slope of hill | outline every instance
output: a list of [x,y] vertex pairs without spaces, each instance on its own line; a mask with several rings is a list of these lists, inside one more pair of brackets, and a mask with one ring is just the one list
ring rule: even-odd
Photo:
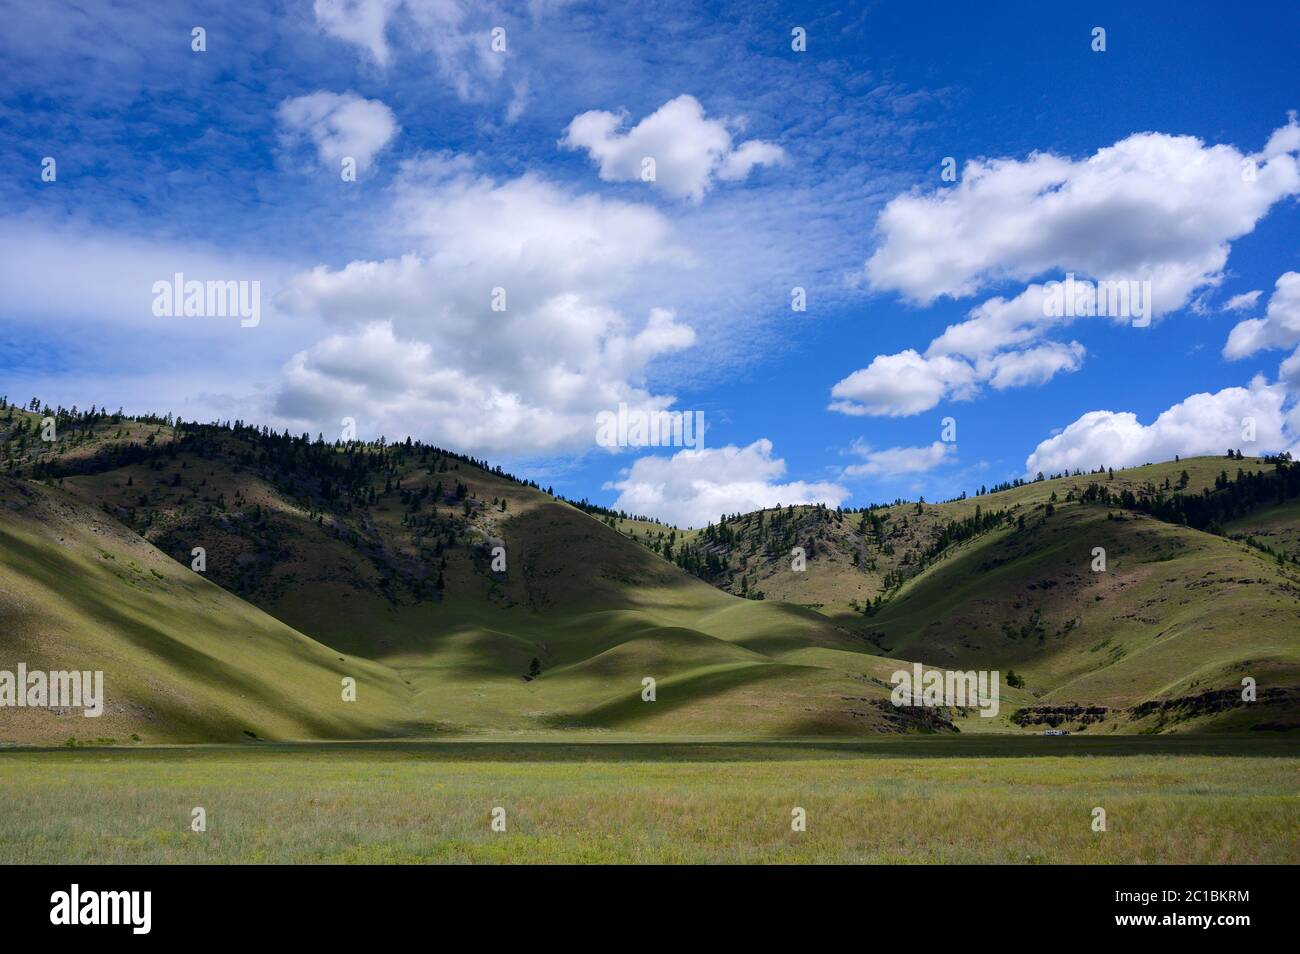
[[[1289,548],[1291,503],[1256,508],[1227,524],[1240,541],[1085,498],[1094,484],[1142,503],[1216,487],[1238,468],[1265,471],[1265,462],[1207,458],[1035,482],[940,505],[902,504],[855,513],[800,506],[735,517],[694,533],[583,510],[473,459],[418,444],[335,444],[258,430],[91,413],[61,417],[58,442],[37,440],[38,415],[8,407],[0,421],[10,508],[0,518],[9,540],[0,612],[28,628],[15,648],[38,660],[53,631],[79,634],[81,651],[131,643],[131,672],[154,687],[131,696],[142,707],[178,664],[177,641],[225,666],[228,626],[168,610],[200,583],[239,608],[219,611],[237,627],[290,641],[301,669],[286,676],[325,693],[286,705],[265,685],[222,697],[213,683],[152,738],[347,737],[462,732],[612,731],[651,735],[793,736],[951,728],[948,717],[890,706],[888,676],[910,659],[948,668],[1015,670],[1026,688],[1003,690],[1015,720],[957,720],[982,731],[1065,723],[1115,731],[1295,725],[1300,674],[1300,573],[1288,553],[1270,552],[1257,536]],[[68,566],[63,526],[85,520],[140,548],[175,589],[139,592],[130,575],[103,575],[109,559],[79,543]],[[132,610],[166,638],[157,646],[143,643],[113,608],[112,587],[149,604]],[[366,706],[337,712],[338,684],[343,667],[363,672]],[[58,610],[47,628],[22,613],[33,586]],[[256,672],[277,672],[281,664],[255,639],[260,656],[242,663]],[[61,578],[100,581],[59,604]],[[1241,705],[1240,682],[1247,675],[1259,684],[1259,705]],[[791,547],[805,547],[807,570],[790,569]],[[201,547],[208,581],[187,569]],[[39,521],[19,516],[30,499],[41,500]],[[1107,570],[1090,569],[1095,547],[1107,550]],[[654,681],[654,703],[642,699],[646,678]],[[684,562],[716,587],[674,565]]]
[[[755,736],[842,733],[907,728],[927,721],[888,706],[887,675],[903,664],[869,655],[867,647],[813,612],[773,602],[761,605],[727,596],[620,536],[601,521],[543,492],[463,457],[416,445],[333,445],[241,428],[178,426],[166,420],[69,419],[53,447],[20,438],[34,427],[33,415],[10,410],[7,447],[12,494],[35,488],[59,505],[94,514],[97,522],[132,529],[174,561],[168,569],[201,582],[189,569],[196,548],[202,548],[207,578],[277,619],[337,662],[339,656],[365,660],[395,695],[372,718],[351,724],[260,723],[250,729],[263,737],[331,737],[435,731],[524,732],[562,727],[644,732]],[[175,732],[187,738],[223,737],[233,728],[218,719],[209,735],[198,721],[183,722]],[[206,639],[196,621],[184,621],[180,638]],[[656,681],[655,702],[642,701],[643,679]],[[337,695],[338,675],[320,679]],[[16,564],[9,569],[18,580],[31,570]]]
[[[1043,704],[1125,708],[1157,700],[1184,700],[1181,716],[1199,720],[1210,701],[1193,697],[1233,690],[1236,710],[1243,677],[1254,678],[1267,706],[1296,713],[1295,688],[1300,686],[1300,573],[1240,543],[1139,515],[1074,504],[1058,508],[1050,516],[1040,507],[1023,529],[1006,528],[972,540],[907,584],[873,616],[863,621],[864,634],[880,649],[939,666],[964,667],[974,663],[1019,673]],[[1093,570],[1095,547],[1106,551],[1106,570]]]
[[[150,742],[385,735],[435,729],[406,719],[408,689],[388,667],[328,649],[183,567],[125,528],[57,490],[0,477],[0,669],[13,673],[21,662],[30,670],[98,670],[104,672],[104,714],[90,719],[77,710],[8,707],[0,711],[0,740],[50,744],[139,738]],[[355,704],[342,704],[342,678],[355,678],[363,688]]]
[[1249,543],[1273,555],[1283,555],[1292,559],[1300,558],[1300,501],[1291,501],[1279,505],[1263,508],[1224,524],[1224,530],[1231,538]]
[[[1254,478],[1280,473],[1274,461],[1197,458],[1118,471],[1054,478],[938,505],[906,504],[851,514],[809,506],[742,515],[700,532],[663,531],[684,564],[734,590],[736,574],[743,574],[742,590],[814,605],[845,627],[861,633],[877,651],[942,667],[1014,670],[1039,700],[1018,718],[1027,726],[1100,721],[1108,731],[1296,724],[1300,708],[1300,512],[1291,496],[1239,502],[1247,514],[1224,524],[1223,533],[1206,532],[1140,512],[1181,494],[1193,503],[1230,498]],[[1257,682],[1257,705],[1242,699],[1242,680],[1248,676]],[[791,568],[790,546],[803,547],[807,566],[801,573]],[[1106,568],[1093,570],[1098,546],[1106,551]]]
[[[610,521],[616,529],[723,590],[750,598],[777,599],[812,607],[833,618],[845,621],[865,611],[869,604],[887,597],[905,581],[919,574],[952,541],[943,539],[944,528],[953,522],[972,521],[978,514],[986,525],[998,517],[1013,522],[1034,508],[1082,494],[1090,483],[1101,482],[1115,494],[1172,491],[1181,486],[1191,493],[1213,488],[1219,479],[1242,470],[1272,469],[1261,458],[1228,459],[1203,457],[1114,471],[1033,481],[1003,490],[939,504],[915,502],[873,507],[864,511],[831,510],[822,506],[790,506],[730,516],[716,525],[694,531],[627,520]],[[792,552],[796,546],[804,549],[805,571],[795,571]],[[1300,558],[1299,542],[1289,550]],[[1272,530],[1285,533],[1286,522]]]

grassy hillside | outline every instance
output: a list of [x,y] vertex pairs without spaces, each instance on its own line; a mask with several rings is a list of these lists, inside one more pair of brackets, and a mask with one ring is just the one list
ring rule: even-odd
[[[55,490],[0,477],[0,668],[13,672],[21,661],[30,669],[104,671],[105,712],[97,718],[45,708],[0,709],[0,740],[42,743],[159,741],[350,737],[429,730],[407,718],[409,690],[389,667],[328,649],[181,566],[126,529]],[[342,703],[342,677],[355,678],[364,687],[355,704]]]
[[[1271,690],[1300,687],[1300,581],[1294,568],[1283,569],[1267,556],[1239,543],[1138,515],[1109,514],[1106,510],[1076,504],[1062,507],[1024,529],[1004,528],[967,544],[903,587],[897,596],[863,623],[864,633],[878,648],[938,666],[963,667],[974,663],[1018,672],[1041,701],[1125,708],[1148,700],[1181,698],[1238,687],[1246,675]],[[1093,547],[1106,549],[1107,571],[1092,571]]]
[[[235,429],[108,421],[61,429],[62,445],[27,445],[25,455],[12,454],[32,416],[10,413],[10,494],[30,494],[113,530],[154,564],[166,564],[169,582],[236,594],[306,644],[330,666],[360,659],[369,667],[359,695],[376,709],[363,719],[354,713],[313,724],[307,719],[234,726],[219,714],[177,721],[164,738],[226,738],[247,728],[262,737],[303,738],[434,732],[533,732],[559,729],[676,734],[792,735],[904,730],[923,721],[888,705],[887,675],[903,664],[871,655],[866,645],[805,608],[740,600],[720,592],[628,540],[596,518],[538,489],[457,455],[417,446],[354,445],[347,448]],[[36,520],[21,527],[6,513],[0,522],[27,543],[29,558],[8,568],[21,583],[60,545],[49,525]],[[207,646],[219,636],[195,619],[177,618],[177,632],[165,625],[170,590],[148,606],[167,638]],[[130,640],[104,628],[114,621],[107,579],[95,627],[67,624],[84,632],[78,650],[93,654],[97,640]],[[189,570],[194,547],[205,549],[205,573]],[[38,626],[14,651],[28,652],[45,634]],[[338,673],[310,674],[337,695]],[[642,701],[643,679],[656,680],[656,700]],[[46,598],[57,602],[57,575],[44,581]],[[274,708],[279,696],[268,686],[257,703]],[[135,669],[150,674],[154,663],[136,655]],[[497,546],[504,548],[505,570],[492,566]],[[273,658],[249,665],[276,672]],[[84,570],[75,565],[63,572],[75,580]],[[94,566],[90,549],[77,555]]]
[[[1091,486],[1144,503],[1176,496],[1219,498],[1234,495],[1238,474],[1274,474],[1275,464],[1258,459],[1196,458],[1117,471],[1042,480],[943,504],[907,503],[855,513],[801,506],[741,515],[699,532],[660,528],[636,538],[661,548],[671,542],[674,557],[722,588],[809,605],[866,639],[875,651],[940,667],[1014,669],[1036,701],[1021,717],[1029,730],[1057,724],[1110,732],[1296,726],[1300,716],[1300,507],[1294,500],[1242,503],[1251,512],[1210,533],[1115,505],[1080,502]],[[1256,679],[1257,704],[1243,705],[1241,690],[1244,677]],[[808,558],[803,572],[792,569],[791,546],[802,546]],[[1107,571],[1092,571],[1096,546],[1107,551]]]
[[[14,649],[34,657],[55,629],[77,634],[80,650],[129,643],[141,701],[161,695],[172,670],[206,661],[174,650],[176,640],[224,664],[231,627],[277,634],[299,648],[300,679],[328,696],[298,695],[284,709],[277,691],[262,685],[239,695],[196,696],[167,719],[162,738],[321,738],[392,734],[577,732],[764,737],[952,729],[1034,731],[1056,723],[1110,732],[1295,726],[1300,705],[1300,573],[1289,547],[1294,501],[1251,508],[1217,534],[1083,498],[1098,488],[1145,503],[1182,493],[1233,494],[1223,483],[1239,470],[1264,473],[1272,464],[1206,458],[1033,482],[944,504],[899,504],[856,514],[803,506],[743,515],[694,533],[581,509],[481,462],[422,444],[334,444],[245,427],[200,426],[98,413],[67,416],[53,445],[36,439],[38,415],[7,408],[0,422],[10,508],[0,512],[0,526],[13,541],[4,561],[11,595],[36,588],[56,609],[49,627],[22,613],[22,598],[0,595],[0,609],[28,628]],[[889,677],[906,659],[946,668],[1016,670],[1024,689],[1005,687],[1002,719],[898,710],[888,703]],[[100,556],[88,538],[69,548],[63,525],[97,524],[136,557]],[[366,705],[337,713],[339,667],[363,667]],[[239,610],[203,604],[188,617],[171,611],[201,585]],[[146,559],[160,567],[155,593],[120,567]],[[113,588],[124,588],[125,603],[149,598],[126,619],[114,609]],[[161,635],[154,646],[129,633],[137,615]],[[1241,679],[1257,681],[1259,702],[1240,705]],[[238,663],[254,671],[279,671],[272,656]],[[59,589],[82,575],[99,583],[83,592]],[[806,549],[807,570],[791,570],[791,547]],[[1108,552],[1105,573],[1090,570],[1095,547]],[[188,569],[196,546],[207,554],[202,575]],[[655,681],[655,701],[641,698],[645,679]],[[189,677],[220,688],[200,670]]]
[[1284,554],[1294,558],[1300,555],[1300,501],[1292,501],[1280,505],[1264,508],[1225,524],[1224,529],[1231,538],[1247,542],[1273,554]]
[[[1216,480],[1243,470],[1273,469],[1259,457],[1230,461],[1224,458],[1202,457],[1095,474],[1056,477],[941,504],[911,502],[870,508],[869,512],[848,512],[817,506],[791,506],[731,516],[712,528],[688,530],[630,520],[612,521],[619,531],[661,555],[665,552],[703,579],[730,593],[799,603],[836,618],[859,614],[865,605],[888,595],[927,566],[926,555],[947,523],[971,518],[977,513],[1003,513],[1012,523],[1022,514],[1082,493],[1090,483],[1101,482],[1117,495],[1126,491],[1138,494],[1184,486],[1190,494],[1214,488]],[[1292,503],[1280,521],[1283,528],[1295,521],[1297,540],[1284,542],[1300,558],[1300,520]],[[794,571],[791,550],[797,546],[805,550],[807,571]]]

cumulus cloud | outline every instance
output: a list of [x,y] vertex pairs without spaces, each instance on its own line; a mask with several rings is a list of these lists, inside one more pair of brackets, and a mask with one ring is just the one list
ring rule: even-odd
[[725,157],[717,171],[717,178],[726,181],[737,181],[745,179],[755,166],[768,165],[777,165],[785,161],[785,153],[780,147],[772,143],[759,140],[751,140],[743,143]]
[[932,445],[911,447],[902,446],[873,451],[868,445],[857,443],[852,447],[853,452],[864,459],[862,463],[848,466],[843,470],[844,477],[871,476],[891,476],[929,471],[955,456],[956,448],[954,444],[935,441]]
[[[976,160],[968,163],[958,186],[937,192],[900,195],[888,203],[875,224],[880,243],[865,267],[872,288],[895,291],[924,306],[943,296],[962,298],[997,282],[1028,280],[1051,273],[1078,274],[1074,315],[1048,306],[1055,282],[1032,282],[1011,297],[990,297],[932,341],[926,350],[878,356],[833,386],[831,409],[850,414],[905,416],[929,410],[943,400],[970,400],[985,384],[996,389],[1042,384],[1057,374],[1077,371],[1085,355],[1083,345],[1040,340],[1086,315],[1102,315],[1122,324],[1182,309],[1196,290],[1219,285],[1232,240],[1248,233],[1278,200],[1300,193],[1300,128],[1293,114],[1258,154],[1245,154],[1227,145],[1207,146],[1195,137],[1137,133],[1080,161],[1037,152],[1025,160]],[[1288,337],[1284,321],[1241,324],[1228,348],[1237,350]],[[1120,307],[1096,287],[1097,282],[1150,282],[1144,312]],[[1249,307],[1250,294],[1231,299],[1230,307]]]
[[1077,341],[1067,344],[1047,343],[1037,347],[1015,351],[1003,352],[989,359],[976,362],[977,373],[994,388],[998,390],[1009,388],[1044,384],[1058,373],[1077,371],[1085,354],[1085,348]]
[[[1052,331],[1089,316],[1098,315],[1105,317],[1110,308],[1109,297],[1092,282],[1083,281],[1073,284],[1074,300],[1073,315],[1054,310],[1051,305],[1053,293],[1063,298],[1065,286],[1060,283],[1031,284],[1013,298],[993,297],[970,311],[966,320],[948,326],[940,336],[932,341],[926,353],[930,355],[962,355],[973,358],[988,356],[1004,349],[1029,345]],[[1136,315],[1111,315],[1116,323],[1125,324],[1133,322]],[[1140,292],[1133,301],[1142,299]],[[1152,298],[1157,297],[1153,287]]]
[[732,130],[741,125],[736,119],[706,119],[702,105],[691,95],[682,95],[668,102],[627,131],[620,132],[628,114],[594,110],[580,114],[572,120],[559,144],[566,149],[585,149],[598,166],[600,179],[607,181],[629,181],[642,179],[644,160],[653,158],[655,170],[654,186],[674,198],[688,198],[698,204],[716,179],[732,182],[746,178],[755,166],[780,164],[786,157],[780,146],[760,140],[749,140],[733,148]]
[[[1026,473],[1056,473],[1076,469],[1089,470],[1101,467],[1126,467],[1184,456],[1223,455],[1230,446],[1252,454],[1284,450],[1295,440],[1288,428],[1286,409],[1288,394],[1283,385],[1269,385],[1259,376],[1247,388],[1233,387],[1214,393],[1196,393],[1161,413],[1150,425],[1141,424],[1134,413],[1096,410],[1082,415],[1060,433],[1040,443],[1026,460]],[[1243,440],[1243,421],[1252,421],[1257,439],[1253,444]]]
[[[1300,344],[1300,272],[1287,272],[1278,278],[1263,318],[1242,320],[1233,328],[1223,349],[1224,356],[1230,359],[1240,359],[1265,349],[1294,347]],[[1257,298],[1260,292],[1253,292]]]
[[1010,299],[995,296],[971,310],[966,320],[947,327],[943,333],[930,344],[927,353],[933,355],[964,355],[974,357],[986,355],[1008,347],[1023,345],[1037,339],[1053,324],[1065,324],[1067,319],[1050,320],[1045,314],[1043,303],[1044,288],[1040,285],[1032,285],[1023,292]]
[[340,94],[324,91],[283,100],[278,109],[283,141],[290,144],[306,137],[313,143],[323,165],[337,170],[345,157],[354,158],[358,171],[364,171],[370,166],[374,156],[396,136],[400,128],[391,109],[379,100],[369,100],[351,92]]
[[[536,380],[528,387],[476,369],[444,364],[427,342],[397,338],[391,322],[379,322],[352,333],[333,336],[294,356],[287,365],[276,411],[286,417],[335,423],[350,415],[376,433],[397,434],[415,432],[454,447],[514,453],[547,452],[559,445],[590,442],[594,433],[594,415],[587,405],[616,397],[653,407],[668,403],[611,378],[579,381],[580,371],[566,381],[560,371],[552,381]],[[587,392],[584,400],[574,400],[564,393],[567,384]]]
[[880,244],[865,266],[872,288],[896,291],[924,305],[941,296],[964,297],[993,282],[1030,279],[1046,273],[1071,271],[1097,279],[1149,279],[1157,286],[1156,305],[1159,314],[1181,308],[1194,288],[1218,282],[1232,240],[1249,233],[1277,200],[1300,193],[1300,165],[1295,154],[1300,131],[1293,116],[1289,124],[1275,132],[1261,154],[1247,155],[1228,145],[1208,146],[1196,137],[1149,133],[1134,134],[1079,161],[1039,152],[1024,160],[971,160],[956,186],[927,194],[913,193],[891,199],[876,222]]
[[770,440],[760,439],[745,447],[731,446],[699,450],[683,450],[669,457],[643,456],[606,488],[620,491],[613,508],[648,515],[682,527],[697,527],[718,519],[723,513],[746,512],[779,505],[821,503],[834,508],[850,495],[846,487],[830,482],[780,482],[786,471],[785,461],[772,456],[773,446]]
[[933,407],[951,393],[963,390],[972,384],[973,371],[967,362],[944,356],[928,358],[910,348],[898,354],[877,356],[868,367],[854,372],[833,386],[830,409],[853,415],[902,416],[916,414]]
[[651,362],[693,345],[695,333],[667,308],[653,308],[639,320],[623,315],[614,302],[632,275],[654,263],[682,261],[665,218],[652,208],[568,192],[532,174],[503,182],[477,173],[464,158],[441,157],[406,163],[394,188],[390,231],[413,250],[393,259],[354,261],[336,270],[322,265],[296,276],[277,300],[287,313],[319,317],[337,327],[336,335],[296,354],[286,366],[276,412],[315,429],[336,429],[339,418],[351,415],[366,433],[411,434],[471,452],[522,454],[586,448],[595,443],[597,413],[620,405],[650,411],[671,407],[673,396],[654,393],[644,385]]
[[944,400],[971,400],[984,384],[1000,389],[1044,383],[1057,373],[1077,371],[1085,354],[1085,348],[1076,341],[1069,344],[1046,343],[1037,347],[1003,352],[970,360],[947,354],[920,354],[911,348],[897,354],[877,356],[868,367],[854,372],[834,385],[829,409],[851,415],[890,416],[909,416],[931,409]]
[[[1300,392],[1300,347],[1292,355],[1283,361],[1279,367],[1278,380],[1294,393]],[[1300,420],[1293,420],[1292,430],[1300,432]],[[1293,418],[1300,418],[1300,403],[1293,411]]]

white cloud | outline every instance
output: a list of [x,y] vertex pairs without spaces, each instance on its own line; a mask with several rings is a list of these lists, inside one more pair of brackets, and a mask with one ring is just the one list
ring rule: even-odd
[[109,231],[79,221],[0,217],[0,287],[5,288],[4,308],[15,317],[32,317],[50,325],[110,327],[114,334],[145,332],[169,337],[213,337],[230,333],[230,323],[206,319],[160,319],[152,313],[153,283],[172,280],[179,271],[186,280],[259,282],[262,292],[262,321],[256,331],[260,343],[283,330],[270,300],[272,293],[294,269],[294,264],[262,254],[251,254],[209,244]]
[[[4,291],[0,322],[12,340],[28,342],[23,360],[6,367],[4,389],[13,400],[18,392],[68,406],[113,403],[135,413],[171,411],[189,420],[235,419],[268,420],[268,406],[257,389],[277,376],[284,355],[314,332],[310,322],[286,321],[271,300],[275,291],[300,265],[271,255],[172,237],[163,230],[144,236],[69,219],[44,216],[0,218],[0,286]],[[255,327],[241,327],[239,318],[203,317],[158,317],[152,312],[155,282],[173,282],[178,271],[185,281],[258,282],[261,293],[260,323]]]
[[700,450],[683,450],[669,457],[650,456],[639,458],[618,480],[605,485],[620,492],[612,507],[636,514],[653,516],[677,526],[697,527],[718,519],[724,513],[745,512],[781,505],[819,503],[835,508],[850,495],[847,489],[835,483],[798,481],[781,483],[787,467],[782,459],[772,457],[772,442],[762,438],[743,448],[734,445]]
[[1086,351],[1080,343],[1067,344],[1048,343],[1032,348],[1002,352],[970,361],[952,355],[927,353],[923,356],[911,348],[897,354],[876,356],[868,367],[854,372],[834,385],[829,409],[856,416],[909,416],[931,409],[944,400],[971,400],[984,384],[1000,389],[1044,383],[1057,373],[1077,371]]
[[1050,325],[1067,323],[1068,319],[1051,319],[1045,315],[1043,304],[1044,286],[1035,284],[1010,299],[995,296],[969,311],[967,320],[951,325],[929,345],[927,355],[962,355],[974,357],[987,355],[1007,347],[1026,344],[1040,337]]
[[[476,101],[503,73],[507,53],[492,49],[491,29],[502,22],[502,15],[496,5],[468,0],[315,0],[314,13],[317,24],[328,35],[357,46],[380,68],[390,66],[393,56],[388,34],[396,33],[414,52],[432,54],[439,76],[452,87],[462,101]],[[545,5],[539,5],[534,12],[540,12]]]
[[388,65],[391,56],[386,37],[388,21],[402,0],[315,0],[313,11],[317,23],[323,31],[336,38],[353,44],[366,51],[377,65],[384,67]]
[[1078,342],[1065,344],[1050,342],[1037,347],[1016,351],[1003,352],[990,359],[976,363],[977,372],[994,388],[1000,390],[1008,388],[1044,384],[1058,373],[1078,371],[1085,353],[1084,347]]
[[906,447],[894,447],[878,451],[858,442],[852,449],[854,453],[864,458],[864,463],[847,466],[842,473],[847,477],[868,476],[892,476],[929,471],[955,456],[956,448],[954,444],[937,441],[928,446]]
[[512,95],[506,109],[505,120],[507,124],[515,123],[523,114],[527,105],[529,97],[529,84],[527,80],[519,80],[512,85]]
[[[1157,286],[1156,314],[1180,309],[1195,288],[1218,282],[1232,240],[1249,233],[1277,200],[1300,192],[1300,167],[1294,154],[1300,134],[1293,117],[1289,125],[1275,132],[1263,152],[1250,157],[1227,145],[1207,146],[1195,137],[1139,132],[1080,161],[1038,152],[1023,160],[972,160],[966,164],[958,185],[928,194],[913,193],[896,197],[883,209],[876,226],[881,242],[865,266],[872,288],[897,291],[923,305],[941,296],[963,297],[999,280],[1028,280],[1047,273],[1072,271],[1095,279],[1150,280]],[[1257,164],[1253,182],[1242,172],[1247,160]]]
[[1253,309],[1257,301],[1262,294],[1262,290],[1253,290],[1248,292],[1243,293],[1233,296],[1222,306],[1222,310],[1229,311],[1241,311]]
[[732,130],[740,124],[735,120],[706,119],[701,104],[691,95],[682,95],[668,102],[626,132],[619,132],[628,115],[596,110],[581,113],[570,122],[560,143],[563,148],[585,149],[598,165],[600,178],[606,181],[630,181],[642,179],[643,160],[654,159],[655,173],[653,185],[672,197],[700,202],[716,178],[732,182],[746,178],[755,166],[780,164],[786,157],[779,145],[759,140],[749,140],[732,149]]
[[[531,174],[503,182],[477,174],[465,159],[443,157],[406,163],[394,189],[390,233],[414,248],[398,258],[353,262],[338,270],[320,266],[295,278],[278,301],[290,313],[320,317],[340,328],[336,335],[295,355],[286,368],[276,413],[316,429],[336,429],[340,416],[354,416],[364,433],[420,437],[470,452],[522,454],[591,447],[595,441],[597,413],[623,404],[652,411],[672,406],[673,396],[653,393],[644,385],[650,363],[694,344],[695,332],[666,309],[653,307],[640,322],[626,318],[614,304],[622,288],[650,264],[683,262],[663,215],[648,207],[569,193]],[[494,289],[504,290],[505,311],[493,310]]]
[[853,415],[902,416],[916,414],[934,407],[949,394],[967,389],[973,383],[974,371],[967,362],[945,356],[926,358],[910,348],[898,354],[877,356],[868,367],[854,372],[833,386],[830,409]]
[[[1269,385],[1259,376],[1247,388],[1233,387],[1214,393],[1196,393],[1161,413],[1150,425],[1142,425],[1132,412],[1094,411],[1082,415],[1059,434],[1040,443],[1026,461],[1026,473],[1056,473],[1075,469],[1090,470],[1100,467],[1124,467],[1188,456],[1225,454],[1229,446],[1251,454],[1284,450],[1295,438],[1288,435],[1284,406],[1289,395],[1282,385]],[[1243,440],[1243,420],[1253,418],[1257,441],[1252,444]]]
[[[1294,392],[1300,392],[1300,347],[1292,355],[1283,361],[1279,367],[1278,380]],[[1300,415],[1300,403],[1294,408],[1293,415]],[[1300,432],[1300,423],[1292,423],[1293,430]]]
[[358,171],[364,172],[370,165],[375,155],[395,137],[400,129],[391,110],[380,100],[368,100],[352,92],[338,94],[326,91],[285,99],[279,106],[278,115],[285,141],[291,143],[303,137],[308,138],[316,147],[321,163],[334,171],[339,171],[341,159],[349,156],[355,160]]
[[[1037,152],[1025,160],[976,160],[968,163],[958,186],[928,194],[910,193],[890,200],[876,222],[879,246],[865,265],[872,288],[896,291],[925,306],[942,296],[963,297],[999,281],[1030,279],[1050,272],[1079,273],[1080,316],[1102,303],[1092,282],[1150,282],[1146,319],[1184,308],[1194,291],[1219,284],[1232,240],[1251,231],[1277,200],[1300,193],[1300,128],[1293,114],[1259,154],[1246,155],[1226,145],[1206,146],[1195,137],[1137,133],[1080,162]],[[892,355],[880,355],[833,386],[831,409],[850,414],[904,416],[928,410],[943,400],[970,400],[984,383],[996,389],[1038,384],[1079,368],[1086,352],[1080,343],[1039,342],[1046,335],[1079,319],[1045,307],[1050,284],[1032,283],[1010,298],[994,297],[971,309],[966,320],[950,325],[923,353],[911,349]],[[1261,335],[1287,336],[1282,323],[1243,322],[1228,348],[1244,348]],[[1230,307],[1244,307],[1252,299],[1246,295],[1232,299]],[[1131,322],[1130,313],[1109,315],[1117,323]]]
[[[966,320],[950,325],[927,349],[927,355],[962,355],[973,358],[992,355],[1003,349],[1031,344],[1054,329],[1064,327],[1095,312],[1119,324],[1130,324],[1136,320],[1131,308],[1120,307],[1117,311],[1129,310],[1130,314],[1106,315],[1111,306],[1107,295],[1090,282],[1082,281],[1074,284],[1074,315],[1058,313],[1048,306],[1054,293],[1063,299],[1064,287],[1061,283],[1031,284],[1013,298],[994,297],[971,309]],[[1159,299],[1159,289],[1153,284],[1150,299]]]
[[[1263,349],[1295,347],[1300,344],[1300,272],[1286,272],[1277,279],[1264,318],[1243,320],[1233,328],[1223,349],[1224,356],[1230,359],[1241,359]],[[1256,297],[1261,293],[1253,292]]]
[[716,173],[717,178],[726,181],[737,181],[745,179],[755,166],[768,165],[777,165],[785,161],[785,153],[780,147],[772,143],[759,140],[751,140],[745,142],[726,156]]

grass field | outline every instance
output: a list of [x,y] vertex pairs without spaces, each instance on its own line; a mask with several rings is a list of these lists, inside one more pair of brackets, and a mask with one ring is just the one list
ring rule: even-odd
[[[879,738],[850,742],[408,742],[0,751],[0,863],[388,863],[469,862],[1300,863],[1300,747],[1287,738],[1148,736],[1097,738]],[[207,832],[190,831],[191,809],[199,805],[207,812]],[[807,810],[807,831],[790,830],[794,807]],[[491,831],[492,809],[505,808],[506,832]],[[1095,807],[1106,809],[1107,831],[1091,830]]]

